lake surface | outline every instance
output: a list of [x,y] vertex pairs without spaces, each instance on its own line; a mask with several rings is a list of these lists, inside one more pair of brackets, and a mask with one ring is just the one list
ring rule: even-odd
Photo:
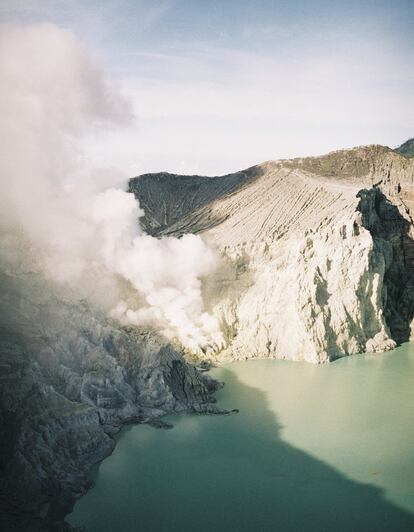
[[334,531],[414,531],[414,344],[406,344],[391,352],[378,355],[361,355],[349,357],[324,366],[269,360],[239,362],[214,370],[212,374],[227,384],[217,397],[222,408],[239,408],[241,413],[230,416],[169,416],[166,420],[174,424],[173,430],[162,430],[143,425],[128,427],[121,432],[115,452],[94,470],[95,486],[76,505],[68,520],[71,524],[85,526],[88,532],[153,532]]

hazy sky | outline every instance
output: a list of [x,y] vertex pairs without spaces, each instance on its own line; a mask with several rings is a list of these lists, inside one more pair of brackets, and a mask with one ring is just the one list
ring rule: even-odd
[[114,164],[130,174],[164,170],[188,173],[215,174],[237,170],[268,159],[323,153],[333,149],[376,143],[394,146],[414,135],[414,31],[414,0],[285,0],[161,1],[1,0],[0,19],[5,23],[53,22],[74,32],[133,103],[135,121],[123,132],[108,132],[104,139],[89,141],[89,155],[98,164]]

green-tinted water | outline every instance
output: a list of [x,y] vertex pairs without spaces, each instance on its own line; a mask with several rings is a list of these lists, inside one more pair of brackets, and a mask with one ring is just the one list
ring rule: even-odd
[[273,531],[414,531],[414,343],[381,355],[350,357],[325,366],[266,360],[236,363],[213,371],[216,377],[227,383],[218,396],[221,407],[240,409],[240,413],[229,417],[203,416],[172,416],[167,419],[175,425],[174,430],[157,430],[147,426],[129,427],[122,431],[115,452],[96,469],[94,488],[79,501],[68,520],[72,523],[85,526],[88,532],[120,531],[124,532]]

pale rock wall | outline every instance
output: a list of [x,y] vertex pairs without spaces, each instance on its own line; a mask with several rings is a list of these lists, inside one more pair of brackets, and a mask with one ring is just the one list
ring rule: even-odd
[[374,242],[370,232],[351,220],[339,220],[334,228],[328,225],[303,237],[274,244],[260,257],[256,254],[254,264],[254,281],[236,304],[228,298],[216,306],[217,315],[226,323],[226,327],[235,331],[226,351],[218,355],[234,358],[273,357],[317,363],[364,351],[382,351],[395,346],[384,319],[382,307],[382,287],[386,264],[387,250],[380,249]]
[[[168,197],[163,198],[173,208],[185,196],[185,209],[167,225],[164,219],[154,223],[154,194],[149,194],[152,176],[145,176],[145,190],[138,199],[146,211],[146,193],[150,199],[152,225],[158,224],[158,235],[172,234],[178,236],[186,232],[200,233],[219,251],[227,265],[227,276],[221,270],[207,283],[206,300],[221,321],[227,347],[219,353],[206,353],[217,361],[256,357],[272,357],[321,363],[354,353],[384,351],[409,338],[413,329],[414,289],[414,234],[411,213],[414,209],[414,161],[382,146],[369,146],[335,152],[319,157],[267,162],[232,176],[202,179],[203,189],[195,181],[190,191],[188,178],[169,176]],[[139,190],[139,178],[135,178],[134,187]],[[191,209],[191,198],[195,198],[195,207]]]

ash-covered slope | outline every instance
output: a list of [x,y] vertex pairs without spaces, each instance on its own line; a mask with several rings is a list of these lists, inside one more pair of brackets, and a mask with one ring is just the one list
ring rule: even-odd
[[150,234],[156,234],[170,226],[195,210],[231,193],[252,181],[256,175],[256,168],[252,168],[245,171],[220,177],[213,177],[209,178],[198,176],[188,176],[165,173],[153,174],[145,174],[130,180],[129,185],[129,192],[133,193],[139,202],[145,202],[145,217],[142,221],[143,228]]
[[141,329],[126,330],[108,319],[99,311],[28,268],[20,270],[3,269],[0,278],[0,311],[2,316],[0,334],[0,529],[6,531],[24,531],[65,530],[70,528],[62,520],[75,501],[88,487],[87,476],[91,466],[109,454],[115,445],[112,436],[126,422],[144,422],[162,425],[159,416],[169,412],[217,412],[212,395],[219,384],[184,361],[180,349],[170,344],[154,331]]
[[[144,224],[151,225],[156,235],[178,235],[188,232],[200,233],[217,246],[227,263],[208,284],[208,301],[220,319],[228,346],[216,358],[273,357],[322,362],[346,355],[366,351],[382,351],[411,338],[414,303],[413,275],[414,267],[413,225],[411,215],[414,209],[414,161],[382,146],[369,146],[334,152],[324,156],[267,162],[237,174],[220,178],[192,178],[162,174],[133,178],[131,186],[146,214]],[[154,212],[175,212],[177,216],[154,219]]]

